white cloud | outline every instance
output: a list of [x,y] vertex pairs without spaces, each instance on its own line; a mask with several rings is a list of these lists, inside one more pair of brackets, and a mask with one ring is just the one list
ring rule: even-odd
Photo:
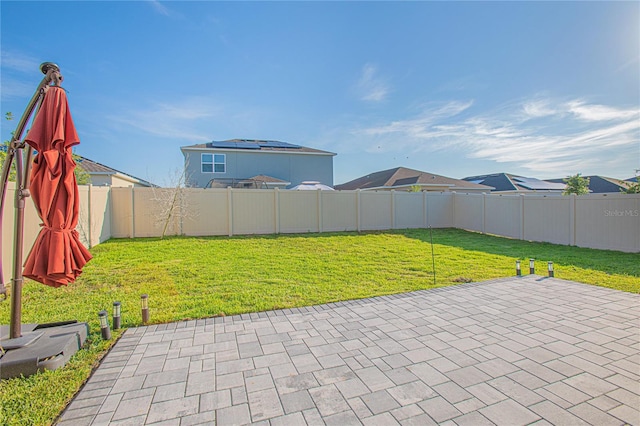
[[6,101],[17,98],[28,98],[32,96],[36,88],[38,80],[33,80],[34,74],[37,79],[43,77],[39,70],[40,62],[36,59],[28,55],[15,51],[2,49],[1,54],[1,58],[2,76],[0,90],[2,100]]
[[407,135],[414,138],[427,138],[434,134],[440,133],[443,129],[437,127],[436,124],[441,121],[452,117],[468,109],[473,103],[473,101],[464,102],[452,101],[441,105],[426,108],[420,116],[412,119],[395,121],[385,125],[363,129],[361,133],[374,136],[394,134],[403,135]]
[[3,49],[1,53],[1,60],[2,68],[17,71],[21,73],[28,73],[39,72],[40,61],[28,55],[22,54],[23,53]]
[[[581,100],[565,102],[539,98],[531,101],[519,102],[517,108],[510,107],[488,114],[469,115],[472,102],[452,101],[446,104],[426,109],[418,116],[356,130],[354,134],[366,137],[367,152],[401,152],[408,153],[424,151],[432,152],[448,150],[473,158],[513,164],[533,171],[565,175],[568,170],[584,169],[597,166],[603,157],[612,158],[622,151],[629,151],[640,146],[640,109],[627,109],[591,104]],[[468,112],[464,116],[458,115],[464,111]]]
[[618,109],[600,105],[590,105],[583,101],[575,100],[567,103],[568,112],[572,113],[578,118],[585,121],[597,121],[620,120],[624,120],[632,118],[640,119],[640,110],[636,109]]
[[191,98],[170,103],[164,102],[159,102],[148,107],[136,110],[125,110],[121,115],[106,117],[120,128],[125,125],[148,134],[164,138],[177,139],[184,141],[210,141],[211,137],[206,130],[207,121],[219,114],[219,107],[210,103],[207,99],[197,98]]
[[[637,56],[633,57],[619,66],[615,71],[615,73],[619,73],[628,69],[639,63],[640,63],[640,55],[635,55]],[[636,71],[638,67],[636,65]]]
[[451,92],[474,91],[482,90],[489,88],[485,83],[481,83],[478,78],[474,75],[468,75],[453,79],[448,81],[436,88],[436,92]]
[[543,100],[537,99],[529,102],[525,102],[522,107],[525,114],[529,117],[533,118],[544,117],[556,114],[558,112],[552,108],[548,100]]
[[159,1],[157,0],[147,0],[150,5],[159,13],[165,16],[171,16],[170,10]]
[[10,99],[28,98],[34,94],[37,84],[31,83],[31,84],[21,81],[19,81],[9,77],[3,76],[0,86],[1,99],[4,101],[12,100]]
[[362,70],[362,73],[357,83],[357,90],[362,100],[373,102],[379,102],[384,100],[387,96],[389,92],[389,87],[384,83],[382,79],[377,76],[377,68],[371,64],[365,64]]

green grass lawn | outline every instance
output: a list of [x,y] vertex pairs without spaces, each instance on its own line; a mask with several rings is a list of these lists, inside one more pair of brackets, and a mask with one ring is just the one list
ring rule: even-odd
[[[27,280],[23,292],[23,323],[37,322],[41,323],[75,319],[89,323],[91,328],[87,349],[79,352],[67,367],[26,378],[0,382],[0,425],[50,425],[77,391],[112,343],[100,340],[97,312],[106,308],[110,313],[113,300],[122,302],[122,319],[124,328],[141,324],[140,294],[149,293],[151,322],[156,323],[302,306],[403,292],[434,287],[434,276],[429,230],[404,230],[377,233],[342,233],[269,236],[147,239],[112,239],[92,249],[94,257],[76,283],[66,288],[55,289]],[[557,277],[632,292],[640,292],[640,255],[520,241],[450,229],[433,231],[436,271],[435,286],[446,286],[469,280],[481,281],[515,274],[515,259],[522,259],[523,274],[528,274],[528,258],[534,257],[539,275],[546,275],[546,261],[553,260]],[[9,302],[0,304],[0,323],[9,324]]]

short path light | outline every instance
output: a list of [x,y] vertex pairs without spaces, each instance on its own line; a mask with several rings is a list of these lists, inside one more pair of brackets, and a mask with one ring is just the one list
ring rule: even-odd
[[521,264],[520,260],[516,260],[516,274],[517,276],[521,276],[522,275],[521,270]]
[[550,261],[548,263],[548,276],[550,277],[554,277],[554,268],[553,263],[554,262]]
[[529,260],[529,266],[530,274],[535,274],[535,259],[531,258]]
[[148,295],[144,293],[141,297],[142,317],[142,322],[145,324],[149,322],[149,316],[148,299]]
[[111,334],[110,330],[107,315],[107,311],[103,310],[98,313],[98,315],[100,323],[101,332],[103,340],[108,340],[111,338]]
[[120,328],[121,324],[121,303],[117,301],[113,302],[113,329],[116,330]]

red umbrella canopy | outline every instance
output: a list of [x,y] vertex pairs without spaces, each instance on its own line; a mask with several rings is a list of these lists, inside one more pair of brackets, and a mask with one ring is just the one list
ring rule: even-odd
[[93,257],[79,240],[79,234],[75,229],[78,222],[79,210],[79,194],[74,172],[76,165],[72,157],[71,147],[80,143],[69,109],[66,94],[62,87],[52,86],[47,88],[42,105],[24,141],[38,151],[34,158],[30,186],[31,195],[42,222],[42,228],[25,263],[24,276],[56,288],[71,283],[81,274],[83,266]]

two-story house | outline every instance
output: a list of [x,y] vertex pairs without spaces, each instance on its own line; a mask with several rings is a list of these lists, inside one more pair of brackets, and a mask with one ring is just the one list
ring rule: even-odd
[[279,188],[290,188],[304,181],[318,181],[326,185],[333,186],[333,161],[334,153],[283,142],[259,140],[235,139],[180,147],[185,159],[186,180],[191,187],[206,188],[210,187]]

